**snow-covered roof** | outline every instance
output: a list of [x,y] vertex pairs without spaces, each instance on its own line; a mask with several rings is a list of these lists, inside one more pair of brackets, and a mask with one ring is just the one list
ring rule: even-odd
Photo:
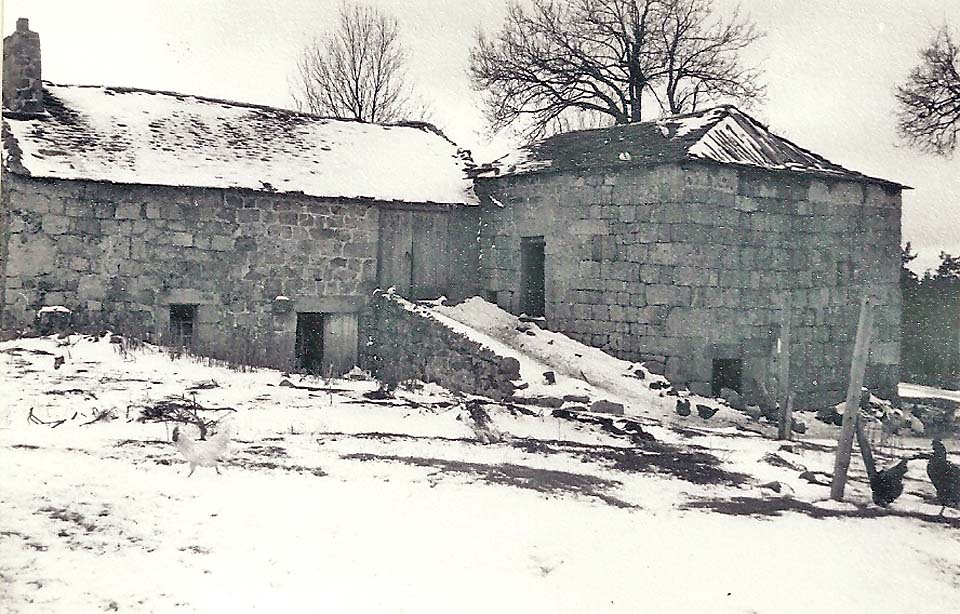
[[36,117],[4,113],[4,166],[12,172],[38,177],[159,185],[234,188],[301,193],[319,197],[357,198],[418,203],[473,204],[477,201],[467,171],[472,165],[468,151],[461,150],[428,123],[406,123],[387,126],[319,117],[292,111],[179,94],[127,88],[44,84],[45,113]]
[[490,177],[540,172],[692,161],[701,161],[779,171],[788,171],[876,183],[897,188],[906,187],[895,182],[865,175],[842,167],[771,132],[759,122],[733,106],[725,105],[698,112],[650,121],[559,134],[529,145],[478,169],[477,176]]

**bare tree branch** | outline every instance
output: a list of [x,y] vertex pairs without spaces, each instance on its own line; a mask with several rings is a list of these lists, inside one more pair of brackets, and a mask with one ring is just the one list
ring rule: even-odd
[[909,144],[927,152],[948,157],[955,151],[960,133],[960,56],[960,49],[947,26],[939,30],[929,46],[921,51],[921,62],[910,74],[905,83],[897,87],[895,95],[898,102],[897,125],[898,132]]
[[533,0],[528,8],[515,1],[509,6],[504,26],[492,37],[480,31],[470,55],[470,75],[474,89],[483,92],[487,122],[494,132],[519,123],[530,138],[580,125],[597,125],[641,121],[645,103],[654,103],[662,111],[677,113],[695,109],[698,104],[729,97],[744,102],[763,96],[759,70],[743,65],[739,54],[761,36],[754,24],[737,10],[727,17],[714,17],[713,0]]
[[321,39],[316,40],[303,49],[299,58],[291,94],[297,109],[321,115],[378,123],[426,119],[428,112],[412,93],[406,68],[407,56],[400,40],[398,21],[372,7],[344,3],[340,9],[337,28]]

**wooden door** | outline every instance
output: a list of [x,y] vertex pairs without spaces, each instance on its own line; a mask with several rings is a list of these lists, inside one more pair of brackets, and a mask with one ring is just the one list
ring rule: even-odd
[[358,320],[357,313],[325,313],[323,320],[323,374],[341,375],[349,371],[357,364],[358,344]]
[[543,236],[521,238],[521,295],[520,310],[528,316],[537,317],[545,316],[545,242]]
[[412,212],[380,209],[380,219],[378,257],[378,286],[383,289],[394,287],[397,293],[403,296],[409,296],[412,284],[413,250],[413,233]]
[[450,256],[448,248],[448,216],[444,213],[418,212],[413,214],[412,273],[411,299],[436,299],[447,289],[448,263]]

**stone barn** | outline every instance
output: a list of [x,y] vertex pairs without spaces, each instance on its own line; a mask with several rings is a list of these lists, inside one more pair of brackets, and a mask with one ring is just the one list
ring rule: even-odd
[[844,398],[860,303],[869,292],[878,302],[866,384],[888,398],[895,397],[899,364],[901,184],[845,169],[778,136],[737,108],[725,106],[701,112],[655,121],[556,135],[482,169],[475,185],[481,200],[481,286],[487,298],[515,313],[544,318],[548,327],[626,359],[640,361],[697,393],[712,395],[727,386],[758,402],[776,395],[777,336],[786,317],[790,322],[790,383],[797,408],[833,404]]
[[29,327],[43,307],[62,306],[71,311],[74,327],[135,333],[157,342],[189,345],[199,353],[266,366],[342,372],[357,362],[360,315],[375,287],[395,287],[400,294],[416,299],[455,294],[474,280],[461,278],[461,272],[476,271],[476,220],[472,214],[457,215],[477,203],[468,173],[470,157],[428,124],[412,123],[384,126],[324,118],[285,110],[172,93],[128,88],[56,85],[41,80],[39,39],[23,18],[4,41],[2,211],[2,328],[8,331]]

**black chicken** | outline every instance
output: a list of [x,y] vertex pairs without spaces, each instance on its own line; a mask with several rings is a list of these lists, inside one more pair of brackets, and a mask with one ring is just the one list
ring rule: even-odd
[[941,441],[935,439],[932,443],[934,452],[927,465],[927,473],[937,492],[937,502],[942,505],[939,515],[943,515],[946,506],[957,508],[960,507],[960,466],[948,461],[945,447]]
[[870,484],[874,503],[881,507],[886,507],[900,496],[903,491],[903,480],[904,476],[907,471],[907,459],[903,459],[896,465],[887,469],[883,469],[875,473],[870,479]]
[[706,405],[698,404],[696,406],[698,414],[701,418],[707,420],[711,418],[719,411],[719,407],[711,407]]

